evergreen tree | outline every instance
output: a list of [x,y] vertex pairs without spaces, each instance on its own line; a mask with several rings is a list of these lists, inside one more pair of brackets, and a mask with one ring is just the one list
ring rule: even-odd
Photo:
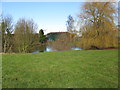
[[44,43],[46,40],[46,35],[45,37],[43,29],[40,29],[39,34],[39,41],[40,43]]

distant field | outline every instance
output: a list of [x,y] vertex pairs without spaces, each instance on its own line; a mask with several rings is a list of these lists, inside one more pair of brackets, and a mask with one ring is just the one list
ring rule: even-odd
[[3,88],[117,88],[118,86],[118,51],[116,50],[85,50],[81,51],[73,51],[53,52],[38,53],[24,54],[3,54],[2,60],[3,72],[3,77],[2,75],[3,83]]

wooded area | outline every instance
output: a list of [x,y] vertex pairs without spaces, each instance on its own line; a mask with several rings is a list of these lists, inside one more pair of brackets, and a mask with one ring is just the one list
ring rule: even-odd
[[[32,51],[32,49],[38,45],[49,45],[55,49],[60,50],[69,50],[71,47],[78,46],[84,49],[94,49],[92,48],[100,49],[105,48],[118,47],[118,37],[119,39],[118,30],[118,26],[115,22],[115,19],[118,18],[117,15],[117,8],[115,7],[116,3],[108,2],[85,2],[81,9],[82,11],[83,12],[79,14],[78,19],[79,17],[78,22],[76,22],[72,16],[70,15],[68,16],[68,20],[66,23],[68,35],[65,34],[59,35],[56,40],[49,41],[49,40],[45,34],[44,36],[44,30],[40,29],[38,34],[36,31],[38,30],[38,26],[37,25],[34,21],[33,19],[20,18],[15,25],[14,23],[13,25],[13,20],[12,16],[9,16],[1,15],[1,21],[0,19],[1,26],[0,24],[1,29],[2,47],[2,52],[5,53],[14,53],[12,52],[19,53],[28,53]],[[76,23],[77,23],[77,26],[76,28],[75,22]],[[77,28],[78,27],[80,27],[78,31]]]

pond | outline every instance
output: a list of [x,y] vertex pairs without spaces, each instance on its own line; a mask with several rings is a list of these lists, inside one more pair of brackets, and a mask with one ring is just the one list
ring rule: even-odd
[[[33,53],[46,52],[53,52],[58,50],[53,50],[51,47],[47,46],[45,46],[47,47],[41,50],[39,49],[32,52]],[[78,47],[74,47],[69,50],[84,50]]]

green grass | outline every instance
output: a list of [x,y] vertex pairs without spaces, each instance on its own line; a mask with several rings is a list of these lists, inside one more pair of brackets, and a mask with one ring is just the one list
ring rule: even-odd
[[37,53],[25,54],[3,54],[2,60],[3,72],[2,81],[3,79],[3,88],[117,88],[118,86],[118,50],[86,50],[81,51],[74,51],[54,52]]

